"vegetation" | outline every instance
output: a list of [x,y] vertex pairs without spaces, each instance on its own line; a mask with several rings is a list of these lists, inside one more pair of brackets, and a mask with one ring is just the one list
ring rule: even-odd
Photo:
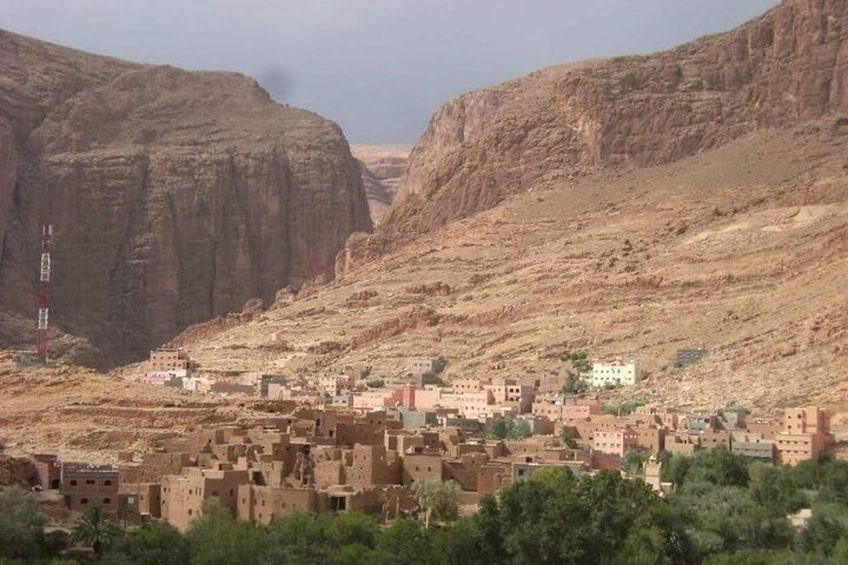
[[384,388],[386,382],[382,379],[373,379],[366,381],[366,383],[367,387],[371,389]]
[[573,368],[577,370],[580,373],[584,373],[590,371],[592,367],[591,363],[588,359],[588,354],[584,351],[573,351],[564,350],[559,357],[562,362],[570,362]]
[[493,419],[489,425],[488,437],[499,440],[508,439],[513,440],[525,438],[532,436],[532,429],[528,421],[523,419],[517,420],[509,417]]
[[447,386],[447,383],[438,375],[428,372],[422,376],[422,385],[427,386],[425,385]]
[[580,395],[584,394],[589,390],[590,386],[587,381],[572,374],[569,374],[566,382],[562,389],[563,394]]
[[37,511],[34,500],[26,495],[20,488],[14,487],[0,492],[0,563],[3,558],[29,560],[37,558],[45,554],[45,540],[44,527],[47,519]]
[[604,405],[601,411],[606,414],[621,415],[629,415],[635,412],[636,409],[644,405],[644,401],[636,399],[634,400],[626,401],[616,405]]
[[[677,491],[665,500],[655,495],[648,486],[605,470],[594,476],[576,477],[566,470],[543,469],[503,490],[499,498],[484,497],[476,515],[459,519],[456,503],[459,493],[455,484],[424,480],[415,488],[425,512],[421,520],[401,519],[382,529],[374,519],[354,513],[288,516],[261,528],[237,521],[226,510],[207,503],[203,515],[184,534],[161,522],[102,537],[100,555],[90,553],[77,559],[112,564],[124,563],[150,565],[240,563],[359,564],[393,565],[418,564],[672,563],[687,564],[848,564],[848,463],[831,461],[805,463],[793,468],[779,468],[745,460],[725,450],[715,449],[687,457],[663,455],[665,477],[678,481]],[[30,497],[18,489],[0,492],[0,564],[46,562],[57,556],[44,532],[44,518],[37,513]],[[806,528],[795,530],[786,517],[802,508],[812,508],[812,516]],[[102,517],[99,521],[91,514],[79,522],[80,530],[106,531]],[[93,536],[85,535],[84,544],[93,546]]]
[[100,508],[92,507],[77,519],[73,529],[72,536],[75,541],[83,543],[91,547],[92,551],[99,556],[105,548],[109,546],[113,540],[122,533],[118,525],[106,519]]
[[459,499],[461,489],[455,481],[421,480],[413,483],[413,491],[419,499],[419,504],[425,511],[425,528],[429,528],[432,520],[445,522],[454,520],[458,517]]
[[562,444],[566,447],[573,449],[580,449],[581,447],[577,440],[579,435],[577,429],[572,426],[566,426],[562,426],[561,435]]

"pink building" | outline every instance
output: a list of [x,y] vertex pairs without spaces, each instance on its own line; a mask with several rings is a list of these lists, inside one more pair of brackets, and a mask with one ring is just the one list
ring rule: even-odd
[[597,401],[588,400],[584,401],[580,401],[564,404],[562,408],[562,419],[586,419],[601,414],[601,404]]
[[402,398],[401,402],[403,406],[412,409],[416,409],[416,388],[415,384],[409,383],[402,386]]
[[456,408],[463,417],[470,420],[485,420],[491,413],[491,408],[494,404],[494,396],[490,390],[485,390],[476,393],[456,394],[443,394],[440,401],[440,406],[444,408]]
[[637,433],[627,428],[626,429],[610,431],[596,431],[594,435],[593,446],[594,450],[601,453],[622,457],[629,452],[638,449],[639,445],[639,437]]
[[323,390],[325,395],[334,396],[338,396],[343,391],[351,390],[353,387],[353,381],[348,375],[333,375],[331,376],[323,376],[319,378],[319,389]]
[[417,389],[415,393],[415,407],[420,410],[432,409],[440,405],[443,392],[443,388],[431,388]]

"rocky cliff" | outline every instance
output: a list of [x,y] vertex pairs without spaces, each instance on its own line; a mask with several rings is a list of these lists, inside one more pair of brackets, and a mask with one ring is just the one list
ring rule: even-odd
[[375,225],[379,224],[393,202],[396,195],[399,182],[405,173],[409,154],[409,148],[391,146],[352,146],[352,152],[359,162],[364,187],[367,197],[372,220]]
[[575,177],[597,168],[653,165],[670,162],[725,143],[758,128],[780,126],[848,109],[848,4],[842,0],[785,0],[780,6],[733,31],[701,39],[666,52],[640,57],[627,57],[545,69],[495,87],[466,94],[442,106],[432,118],[425,133],[411,153],[408,174],[401,183],[398,202],[384,223],[384,234],[412,236],[491,207],[505,197],[543,182]]
[[32,314],[36,306],[36,271],[41,223],[52,222],[55,230],[52,313],[55,321],[66,331],[89,338],[114,362],[134,359],[187,326],[242,307],[251,297],[271,301],[278,289],[319,275],[332,276],[335,255],[350,234],[372,228],[357,164],[339,127],[310,112],[274,103],[254,81],[239,74],[185,71],[169,67],[143,66],[85,54],[0,32],[0,173],[0,306],[12,312]]

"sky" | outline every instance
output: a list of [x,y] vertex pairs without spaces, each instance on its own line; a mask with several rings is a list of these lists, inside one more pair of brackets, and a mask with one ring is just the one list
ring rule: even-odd
[[0,0],[0,28],[80,49],[139,62],[169,64],[189,69],[238,71],[256,78],[275,99],[315,111],[339,123],[352,143],[412,145],[423,132],[431,115],[442,103],[466,91],[499,83],[546,66],[585,59],[658,51],[706,34],[728,30],[779,3],[774,0],[238,0]]

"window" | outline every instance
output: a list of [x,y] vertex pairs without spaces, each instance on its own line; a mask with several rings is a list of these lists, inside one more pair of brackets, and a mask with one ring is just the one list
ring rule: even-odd
[[111,504],[111,499],[108,497],[104,498],[103,499],[103,504]]
[[80,499],[80,504],[83,505],[87,505],[89,501],[87,500],[89,499],[85,498],[86,497]]
[[96,484],[96,481],[93,479],[87,479],[86,482],[86,484],[92,484],[90,485]]
[[112,484],[112,480],[108,479],[104,480],[104,485],[107,486],[111,486]]
[[73,486],[77,486],[77,480],[73,479],[74,480],[70,480],[70,485]]

